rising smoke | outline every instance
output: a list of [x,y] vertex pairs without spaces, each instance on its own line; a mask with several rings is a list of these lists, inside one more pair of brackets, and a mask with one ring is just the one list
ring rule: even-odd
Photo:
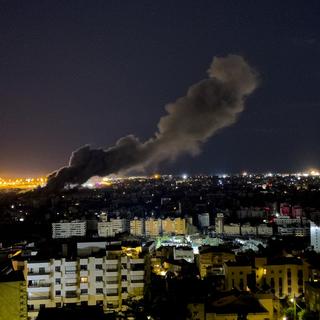
[[236,121],[238,114],[244,110],[244,98],[255,90],[258,82],[256,73],[240,55],[229,55],[223,58],[215,57],[208,71],[209,78],[203,80],[191,86],[188,90],[187,94],[176,101],[165,106],[167,114],[159,119],[158,128],[153,137],[145,142],[141,142],[134,135],[129,135],[118,140],[115,145],[106,149],[93,149],[89,146],[84,146],[72,153],[68,166],[54,172],[49,176],[46,189],[50,191],[59,190],[67,184],[81,184],[87,181],[91,176],[105,176],[110,174],[123,173],[134,170],[143,170],[167,160],[173,160],[181,154],[190,154],[194,155],[200,152],[202,144],[219,130],[232,124]]

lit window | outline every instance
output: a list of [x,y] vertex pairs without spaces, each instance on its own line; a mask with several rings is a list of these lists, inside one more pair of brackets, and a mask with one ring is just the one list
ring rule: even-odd
[[88,277],[81,277],[80,280],[81,283],[87,283],[88,281]]

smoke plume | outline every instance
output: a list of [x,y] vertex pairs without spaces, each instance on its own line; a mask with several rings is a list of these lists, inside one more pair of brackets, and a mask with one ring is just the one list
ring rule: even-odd
[[194,155],[200,152],[202,144],[219,130],[232,124],[237,120],[237,115],[243,111],[245,97],[254,91],[258,82],[256,73],[240,55],[229,55],[225,57],[215,57],[208,71],[208,78],[193,85],[189,88],[186,95],[165,106],[167,114],[160,118],[158,128],[153,137],[144,142],[140,142],[138,138],[133,135],[123,137],[117,141],[115,145],[105,149],[94,149],[86,145],[73,152],[68,165],[54,172],[49,176],[46,188],[51,191],[61,189],[67,184],[81,184],[87,181],[91,176],[105,176],[110,174],[123,173],[133,170],[143,170],[151,166],[155,166],[164,161],[176,159],[180,154],[189,154]]

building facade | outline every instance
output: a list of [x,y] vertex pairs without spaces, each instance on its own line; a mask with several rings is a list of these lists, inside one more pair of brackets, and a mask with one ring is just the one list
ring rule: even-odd
[[52,239],[61,238],[82,237],[86,235],[86,221],[83,221],[76,220],[72,221],[65,221],[54,223],[52,223]]
[[59,307],[70,304],[99,305],[103,305],[105,309],[112,308],[110,309],[120,308],[123,301],[130,297],[141,298],[143,297],[145,267],[144,260],[141,256],[141,247],[131,248],[120,247],[120,248],[107,249],[105,257],[82,257],[75,260],[59,259],[52,259],[45,261],[34,261],[26,262],[27,274],[28,310],[28,318],[35,319],[41,307],[42,308]]

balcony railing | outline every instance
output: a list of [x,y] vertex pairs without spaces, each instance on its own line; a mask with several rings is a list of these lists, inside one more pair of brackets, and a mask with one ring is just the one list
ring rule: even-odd
[[50,296],[30,296],[29,295],[28,300],[50,300]]
[[42,284],[30,284],[29,283],[28,288],[38,288],[45,287],[49,287],[52,285],[49,283],[44,283]]
[[48,271],[36,271],[32,270],[30,271],[29,269],[28,274],[29,275],[50,275],[50,272]]

